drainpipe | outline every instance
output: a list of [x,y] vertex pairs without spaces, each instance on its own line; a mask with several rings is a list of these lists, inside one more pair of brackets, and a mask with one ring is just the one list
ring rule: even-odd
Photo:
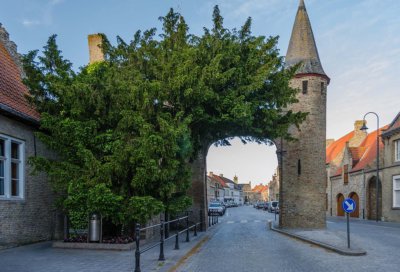
[[366,188],[365,184],[366,182],[365,177],[366,179],[365,174],[365,172],[363,168],[362,172],[363,176],[363,204],[362,215],[364,220],[365,218],[365,214],[366,198]]

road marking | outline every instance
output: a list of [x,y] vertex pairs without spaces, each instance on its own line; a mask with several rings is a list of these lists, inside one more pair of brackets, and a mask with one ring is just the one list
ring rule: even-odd
[[254,223],[258,223],[262,221],[259,220],[254,220]]
[[326,223],[334,224],[336,222],[326,221]]
[[233,221],[227,221],[227,224],[231,224],[235,222]]
[[247,223],[249,221],[245,220],[241,220],[240,223]]

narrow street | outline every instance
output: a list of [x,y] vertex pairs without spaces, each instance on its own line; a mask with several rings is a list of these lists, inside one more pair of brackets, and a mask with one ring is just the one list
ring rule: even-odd
[[[400,263],[398,251],[400,245],[400,225],[382,222],[377,224],[369,221],[351,221],[352,242],[357,244],[367,251],[367,255],[355,257],[343,256],[293,239],[267,229],[266,224],[267,219],[274,220],[274,214],[255,209],[250,206],[228,209],[212,238],[193,256],[187,260],[185,264],[180,267],[178,271],[184,272],[201,271],[215,272],[232,271],[351,271],[400,271]],[[328,217],[327,225],[329,229],[344,235],[346,229],[345,220]]]

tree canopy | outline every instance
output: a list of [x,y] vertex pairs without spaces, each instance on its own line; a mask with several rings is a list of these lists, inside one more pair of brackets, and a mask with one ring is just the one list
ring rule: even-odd
[[112,45],[104,34],[102,46],[105,57],[104,61],[82,67],[78,72],[73,71],[71,63],[64,59],[56,43],[56,36],[51,36],[42,53],[33,51],[24,56],[25,82],[30,91],[30,100],[41,114],[41,128],[38,134],[40,139],[59,155],[56,160],[40,157],[31,158],[36,170],[47,172],[60,196],[60,203],[64,210],[78,220],[95,209],[118,225],[133,219],[143,222],[164,209],[177,213],[191,205],[186,193],[190,185],[190,174],[188,163],[196,157],[199,151],[213,143],[227,145],[232,137],[238,136],[245,142],[269,143],[279,137],[289,138],[288,128],[303,121],[306,114],[286,110],[288,104],[296,102],[296,91],[288,86],[295,69],[285,69],[284,62],[277,48],[278,37],[252,36],[250,17],[239,30],[229,30],[224,27],[218,6],[213,11],[213,29],[205,28],[201,36],[191,34],[183,16],[172,9],[164,16],[159,18],[163,26],[160,34],[154,29],[136,32],[129,44],[117,36],[117,45]]

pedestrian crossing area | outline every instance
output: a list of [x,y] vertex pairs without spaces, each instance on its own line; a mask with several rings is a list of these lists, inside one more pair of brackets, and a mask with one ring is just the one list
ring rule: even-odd
[[236,224],[234,223],[238,224],[253,223],[260,223],[263,221],[259,220],[242,220],[234,221],[230,220],[223,223],[230,224]]

